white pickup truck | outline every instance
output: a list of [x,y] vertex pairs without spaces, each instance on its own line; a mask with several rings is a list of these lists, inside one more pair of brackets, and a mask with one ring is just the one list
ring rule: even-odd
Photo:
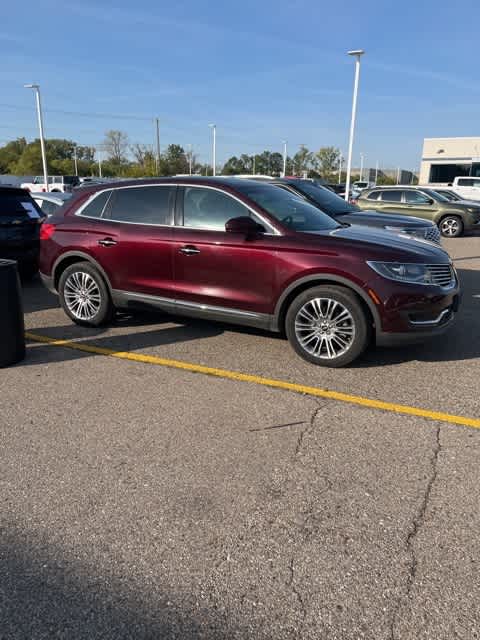
[[469,200],[475,200],[480,201],[480,177],[455,177],[454,181],[449,185],[453,191],[459,195],[463,198]]
[[[55,176],[48,176],[48,192],[71,192],[76,185],[80,184],[79,178],[76,176]],[[46,192],[47,190],[46,185],[44,180],[44,176],[35,176],[32,183],[22,183],[21,188],[34,192]]]

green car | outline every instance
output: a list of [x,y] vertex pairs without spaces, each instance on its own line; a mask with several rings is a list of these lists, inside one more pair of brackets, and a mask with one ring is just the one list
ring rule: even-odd
[[430,220],[437,224],[442,235],[446,237],[457,237],[476,229],[480,231],[480,204],[473,201],[469,203],[465,202],[453,202],[432,189],[420,187],[408,187],[397,186],[393,187],[378,187],[363,191],[356,204],[362,209],[373,210],[387,214],[400,214],[413,216]]

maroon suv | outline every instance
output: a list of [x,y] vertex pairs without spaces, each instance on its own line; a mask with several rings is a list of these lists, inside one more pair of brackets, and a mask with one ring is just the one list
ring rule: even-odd
[[459,281],[448,254],[434,243],[382,230],[339,223],[295,195],[268,184],[233,178],[168,178],[106,184],[84,189],[41,227],[40,271],[47,288],[58,293],[65,312],[76,323],[93,327],[109,322],[117,309],[148,308],[258,327],[285,333],[296,352],[311,363],[336,367],[350,363],[361,354],[372,339],[381,346],[419,340],[443,333],[453,323],[459,304]]

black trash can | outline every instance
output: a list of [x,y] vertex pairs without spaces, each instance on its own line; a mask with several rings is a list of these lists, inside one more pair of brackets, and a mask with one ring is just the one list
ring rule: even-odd
[[5,367],[11,365],[24,359],[25,353],[24,320],[20,282],[15,261],[0,259],[0,367]]

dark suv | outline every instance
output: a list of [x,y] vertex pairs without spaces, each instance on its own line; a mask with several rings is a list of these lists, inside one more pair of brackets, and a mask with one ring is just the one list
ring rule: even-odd
[[61,211],[42,225],[40,269],[46,287],[58,293],[66,314],[78,324],[94,326],[110,322],[116,309],[158,309],[186,315],[253,326],[279,332],[285,330],[292,347],[305,359],[319,365],[340,366],[350,363],[362,353],[372,339],[381,345],[420,340],[443,332],[453,323],[459,304],[459,282],[447,252],[431,243],[376,229],[342,225],[299,197],[270,184],[232,178],[172,178],[115,183],[81,190]]
[[433,222],[419,218],[381,213],[373,210],[362,210],[359,206],[347,202],[337,194],[332,192],[331,187],[325,188],[312,180],[296,178],[277,178],[269,182],[300,196],[332,217],[339,223],[345,223],[384,229],[425,239],[433,242],[440,243],[440,231]]
[[0,258],[12,259],[17,261],[20,274],[27,277],[33,276],[38,270],[39,244],[39,234],[40,224],[45,220],[45,215],[34,201],[28,192],[23,189],[7,186],[0,186]]

